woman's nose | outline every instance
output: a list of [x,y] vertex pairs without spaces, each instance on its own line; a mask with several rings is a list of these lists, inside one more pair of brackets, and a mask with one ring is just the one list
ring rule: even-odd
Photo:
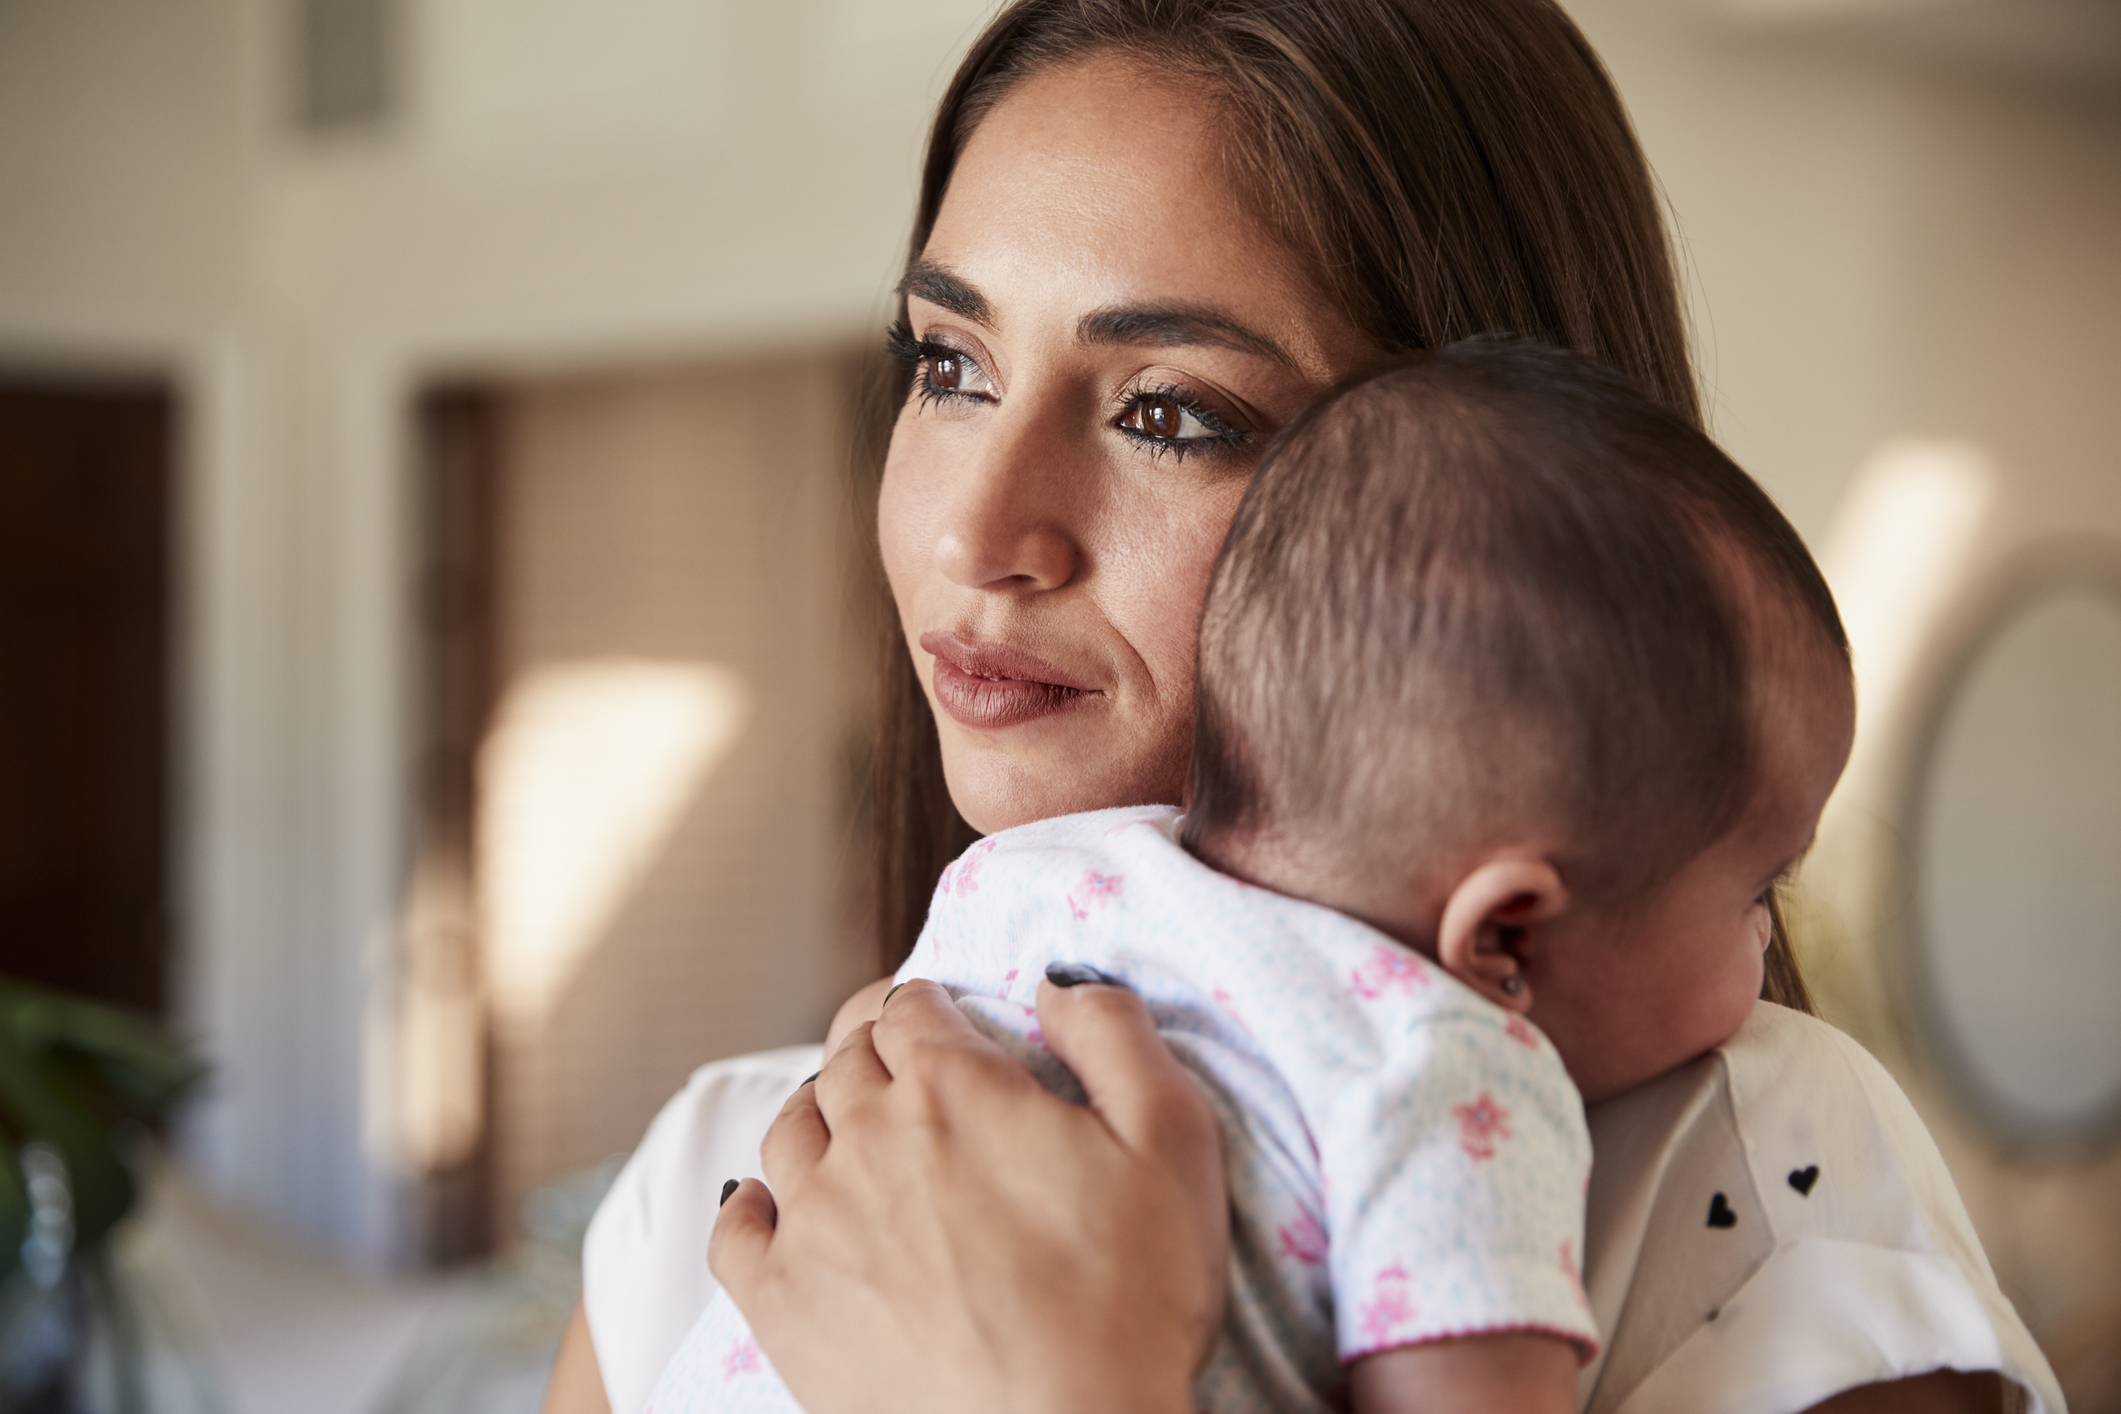
[[1028,419],[1016,426],[996,425],[968,465],[941,521],[935,551],[937,568],[956,585],[975,589],[1035,591],[1061,588],[1079,573],[1083,552],[1071,525],[1070,505],[1057,465],[1066,455],[1057,438],[1040,436]]

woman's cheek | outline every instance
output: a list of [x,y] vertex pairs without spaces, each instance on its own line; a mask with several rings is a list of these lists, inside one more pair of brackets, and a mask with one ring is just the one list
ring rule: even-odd
[[932,476],[924,475],[926,468],[918,449],[919,433],[902,422],[893,437],[880,487],[877,517],[879,553],[902,620],[912,607],[912,598],[931,557],[939,489]]
[[1124,592],[1110,595],[1115,617],[1128,620],[1120,626],[1162,685],[1173,692],[1183,690],[1189,713],[1199,622],[1214,564],[1243,493],[1245,481],[1202,487],[1175,505],[1140,507],[1134,525],[1152,527],[1123,559],[1133,569]]

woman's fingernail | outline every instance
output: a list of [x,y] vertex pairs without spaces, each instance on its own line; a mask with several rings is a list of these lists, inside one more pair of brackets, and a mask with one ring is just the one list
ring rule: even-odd
[[804,1085],[808,1085],[817,1080],[822,1072],[814,1072],[811,1076],[807,1077],[804,1081],[799,1083],[798,1090]]
[[718,1207],[725,1204],[740,1185],[740,1181],[736,1179],[725,1180],[721,1191]]
[[1056,986],[1067,988],[1085,984],[1124,986],[1123,982],[1087,964],[1056,962],[1048,965],[1045,971],[1046,978]]
[[897,984],[887,992],[886,996],[880,1006],[887,1005],[890,1000],[906,983],[902,982]]

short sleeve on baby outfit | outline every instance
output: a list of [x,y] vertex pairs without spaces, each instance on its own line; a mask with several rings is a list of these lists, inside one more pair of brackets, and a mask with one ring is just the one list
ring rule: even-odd
[[1338,1342],[1343,1360],[1427,1340],[1507,1330],[1544,1332],[1569,1340],[1588,1361],[1599,1341],[1579,1277],[1582,1206],[1590,1158],[1581,1101],[1548,1042],[1521,1020],[1469,996],[1465,1007],[1421,1027],[1418,1045],[1399,1047],[1384,1063],[1406,1075],[1376,1074],[1332,1106],[1319,1137],[1331,1237]]
[[2013,1412],[2062,1414],[2053,1372],[1995,1281],[1937,1147],[1895,1082],[1859,1044],[1817,1019],[1763,1001],[1734,1039],[1706,1057],[1590,1111],[1596,1153],[1587,1224],[1589,1294],[1609,1346],[1582,1379],[1585,1414],[1794,1414],[1846,1389],[1949,1369],[2002,1374]]

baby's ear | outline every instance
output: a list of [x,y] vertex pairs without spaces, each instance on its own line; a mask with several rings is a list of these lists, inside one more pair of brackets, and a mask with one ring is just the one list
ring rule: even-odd
[[1546,859],[1527,855],[1500,855],[1482,862],[1459,882],[1446,902],[1438,934],[1438,962],[1453,976],[1499,1006],[1519,1014],[1530,1010],[1532,993],[1517,952],[1525,929],[1559,915],[1567,905],[1568,894],[1557,870]]

